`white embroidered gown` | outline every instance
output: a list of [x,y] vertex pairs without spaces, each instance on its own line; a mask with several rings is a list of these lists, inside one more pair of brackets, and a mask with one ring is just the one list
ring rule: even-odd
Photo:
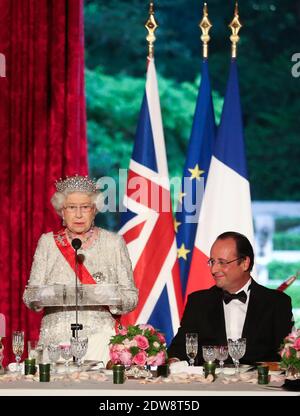
[[[98,284],[105,283],[119,284],[122,288],[121,297],[122,304],[118,306],[103,307],[99,305],[95,306],[80,306],[78,313],[78,322],[83,324],[83,330],[78,330],[78,336],[88,336],[88,351],[84,358],[88,360],[101,360],[105,363],[109,360],[108,349],[109,339],[115,332],[115,320],[111,314],[124,314],[133,310],[136,306],[138,298],[138,293],[133,280],[132,267],[127,248],[122,236],[115,233],[98,228],[97,236],[89,247],[79,249],[78,254],[84,255],[84,264]],[[41,235],[38,243],[31,270],[28,286],[62,284],[74,286],[75,273],[56,245],[52,232]],[[75,307],[45,307],[41,325],[39,342],[45,345],[52,343],[69,343],[71,335],[71,323],[75,323]],[[28,307],[33,309],[31,297],[29,291],[25,289],[23,296],[23,300]]]

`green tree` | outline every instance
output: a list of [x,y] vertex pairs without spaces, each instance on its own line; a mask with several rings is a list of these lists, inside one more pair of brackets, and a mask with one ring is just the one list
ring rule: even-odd
[[[91,175],[97,178],[104,176],[110,176],[119,184],[119,169],[128,169],[133,146],[137,122],[145,87],[145,80],[123,75],[106,75],[101,68],[95,70],[86,69],[86,83],[88,130],[88,144],[89,164]],[[186,82],[182,83],[177,83],[159,76],[158,80],[160,97],[166,142],[167,155],[169,163],[169,173],[171,177],[181,177],[187,143],[188,142],[200,79],[193,83]],[[221,98],[215,93],[214,98],[218,118],[219,118],[222,104]],[[117,226],[118,215],[108,216],[109,225],[113,228]]]
[[[252,199],[279,200],[299,200],[300,192],[300,179],[298,164],[300,149],[298,145],[298,116],[300,108],[299,93],[299,78],[293,78],[291,74],[291,56],[299,50],[300,27],[299,23],[300,11],[300,1],[282,0],[250,0],[239,4],[240,17],[243,24],[238,49],[238,60],[241,96],[244,120],[247,157],[252,195]],[[85,0],[86,66],[91,70],[101,66],[106,74],[112,74],[112,78],[127,75],[141,79],[145,74],[145,58],[147,53],[145,24],[148,14],[148,3],[143,0],[109,0]],[[172,79],[173,85],[177,82],[182,86],[186,82],[194,84],[200,72],[201,41],[198,25],[202,14],[202,6],[200,0],[161,0],[155,3],[156,18],[160,26],[156,32],[155,53],[157,70],[166,81]],[[224,95],[228,74],[230,55],[230,45],[228,24],[233,17],[234,1],[209,0],[209,17],[213,23],[210,46],[210,67],[213,87],[220,96]],[[168,126],[178,122],[169,118],[172,113],[162,104],[164,119],[166,139],[173,147],[168,146],[170,171],[181,170],[188,137],[191,124],[183,126],[186,136],[184,140],[180,136],[168,137],[171,132]],[[116,160],[115,154],[106,145],[103,166],[107,164],[109,159]],[[126,128],[135,130],[134,121],[129,114]],[[93,145],[94,158],[99,157]],[[98,127],[103,130],[102,119]],[[161,90],[165,87],[162,81]],[[119,99],[117,94],[115,105]],[[186,98],[182,96],[183,103]]]

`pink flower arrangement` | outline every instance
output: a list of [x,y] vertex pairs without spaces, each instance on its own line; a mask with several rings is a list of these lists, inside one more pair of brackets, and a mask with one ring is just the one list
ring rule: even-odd
[[153,326],[144,324],[138,325],[130,325],[126,327],[119,327],[117,334],[110,338],[109,350],[110,358],[113,364],[123,364],[126,366],[137,365],[142,366],[147,365],[158,366],[164,364],[167,358],[166,343],[164,335],[156,330]]
[[299,372],[300,372],[300,329],[294,329],[288,336],[284,338],[284,342],[280,351],[281,361],[281,367],[288,369],[292,368]]

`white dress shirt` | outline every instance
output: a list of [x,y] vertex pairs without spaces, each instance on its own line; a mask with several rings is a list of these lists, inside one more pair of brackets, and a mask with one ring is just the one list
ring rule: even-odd
[[237,299],[232,299],[227,305],[223,300],[223,306],[224,310],[226,331],[227,339],[234,339],[241,338],[246,315],[249,301],[250,292],[249,287],[251,283],[251,277],[246,284],[236,293],[243,291],[247,294],[247,301],[244,303]]

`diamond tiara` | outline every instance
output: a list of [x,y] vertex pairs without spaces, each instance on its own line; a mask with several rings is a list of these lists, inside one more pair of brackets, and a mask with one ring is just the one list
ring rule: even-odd
[[87,176],[81,176],[77,175],[70,177],[66,177],[66,179],[59,178],[61,179],[55,182],[56,190],[59,192],[69,191],[70,192],[94,192],[92,193],[98,192],[97,186],[96,182]]

